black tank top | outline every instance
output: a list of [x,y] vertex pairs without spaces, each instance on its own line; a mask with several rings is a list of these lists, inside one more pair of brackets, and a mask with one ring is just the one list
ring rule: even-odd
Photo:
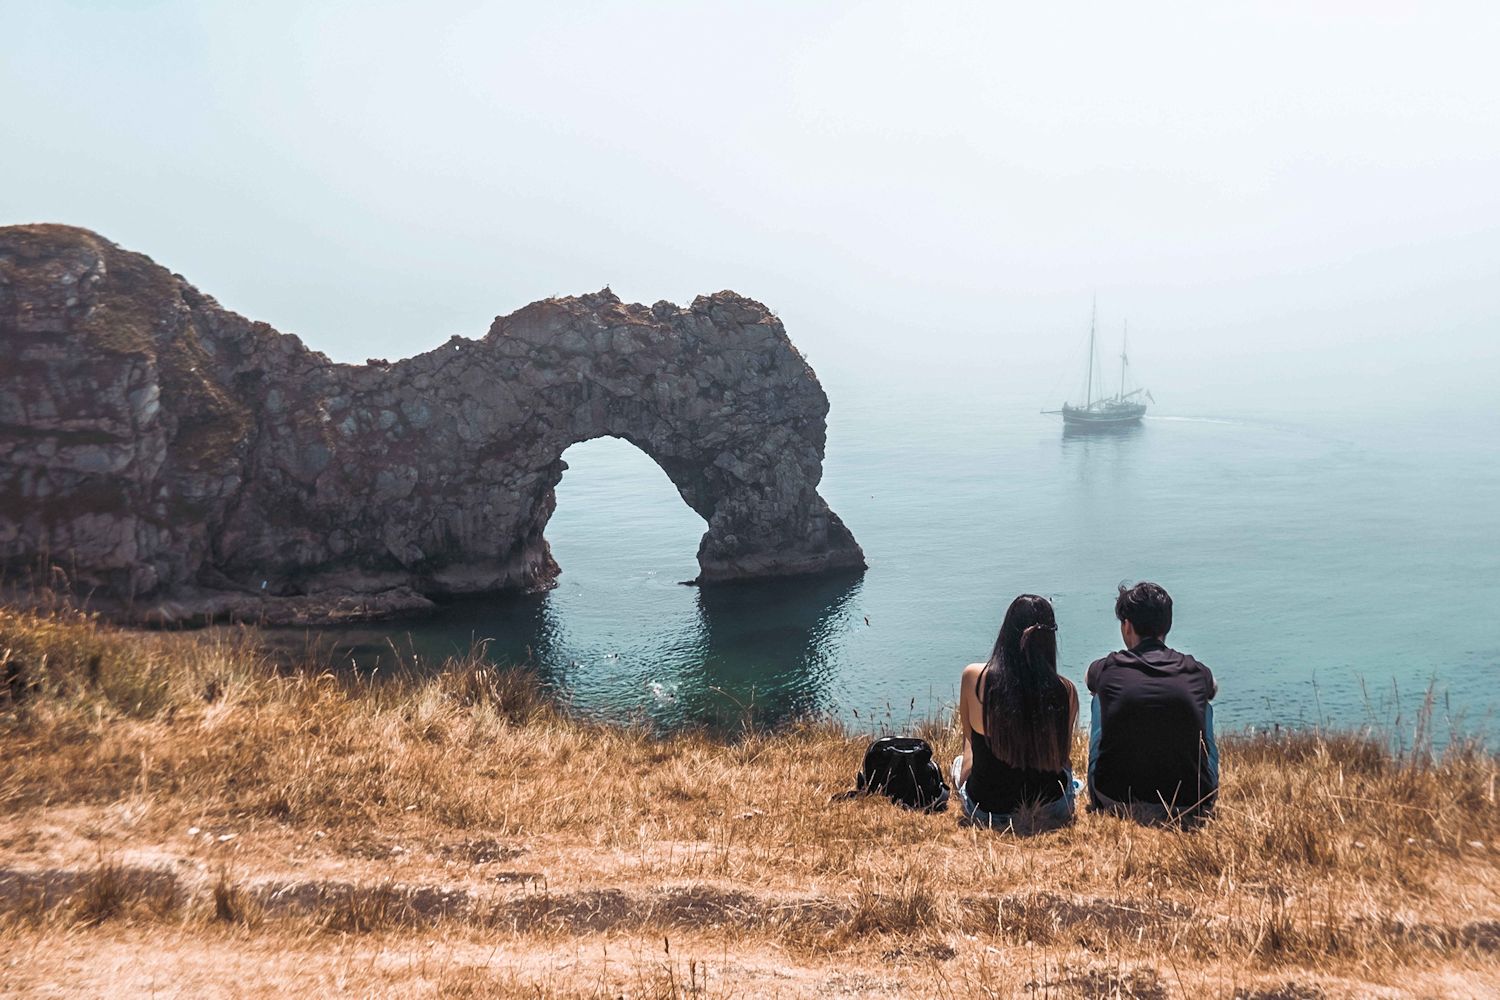
[[[973,759],[966,789],[969,796],[980,808],[993,813],[1010,813],[1024,805],[1055,802],[1064,796],[1064,782],[1071,780],[1065,771],[1047,771],[1031,768],[1020,768],[998,760],[993,753],[985,736],[976,731],[972,733],[971,746]],[[983,689],[988,678],[987,669],[976,686],[976,696],[982,711],[984,704]],[[1057,725],[1066,726],[1068,711],[1065,707]]]

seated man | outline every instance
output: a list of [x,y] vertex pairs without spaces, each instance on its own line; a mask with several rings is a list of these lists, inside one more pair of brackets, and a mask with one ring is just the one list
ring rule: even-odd
[[1172,598],[1156,583],[1141,582],[1132,587],[1120,586],[1115,608],[1126,648],[1091,663],[1085,679],[1092,698],[1088,789],[1091,808],[1130,816],[1144,823],[1197,822],[1212,813],[1218,789],[1218,752],[1214,737],[1211,701],[1218,691],[1209,667],[1163,643],[1172,623]]

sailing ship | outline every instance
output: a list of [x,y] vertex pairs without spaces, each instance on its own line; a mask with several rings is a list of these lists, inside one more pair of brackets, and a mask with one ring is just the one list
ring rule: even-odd
[[1088,371],[1084,405],[1078,406],[1065,402],[1060,410],[1042,412],[1062,415],[1066,430],[1110,429],[1139,424],[1148,407],[1139,397],[1155,402],[1149,391],[1143,388],[1126,391],[1126,376],[1129,364],[1127,350],[1128,326],[1122,336],[1120,381],[1118,391],[1112,395],[1103,395],[1104,389],[1101,377],[1100,394],[1096,399],[1095,391],[1096,325],[1097,309],[1095,304],[1090,326]]

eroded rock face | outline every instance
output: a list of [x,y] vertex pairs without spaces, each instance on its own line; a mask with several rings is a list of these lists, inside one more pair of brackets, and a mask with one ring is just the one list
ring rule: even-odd
[[624,304],[610,292],[537,302],[495,322],[482,340],[453,339],[435,350],[395,363],[335,364],[297,339],[225,310],[176,275],[85,230],[56,226],[0,227],[0,559],[9,580],[34,580],[38,566],[59,566],[74,589],[169,616],[339,605],[375,613],[421,605],[431,595],[547,588],[559,572],[543,536],[568,445],[609,434],[630,441],[654,459],[709,526],[698,552],[702,582],[863,568],[863,555],[849,531],[818,494],[828,401],[813,373],[766,307],[728,291],[696,299],[691,306]]

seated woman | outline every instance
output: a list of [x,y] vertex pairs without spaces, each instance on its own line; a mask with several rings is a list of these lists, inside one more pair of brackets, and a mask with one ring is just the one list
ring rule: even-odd
[[1051,829],[1072,822],[1077,787],[1070,766],[1071,739],[1079,711],[1075,686],[1057,673],[1056,621],[1052,605],[1042,597],[1026,594],[1017,597],[1008,609],[988,662],[967,665],[961,677],[959,713],[965,739],[964,753],[954,761],[952,777],[961,809],[970,823],[1023,832]]

